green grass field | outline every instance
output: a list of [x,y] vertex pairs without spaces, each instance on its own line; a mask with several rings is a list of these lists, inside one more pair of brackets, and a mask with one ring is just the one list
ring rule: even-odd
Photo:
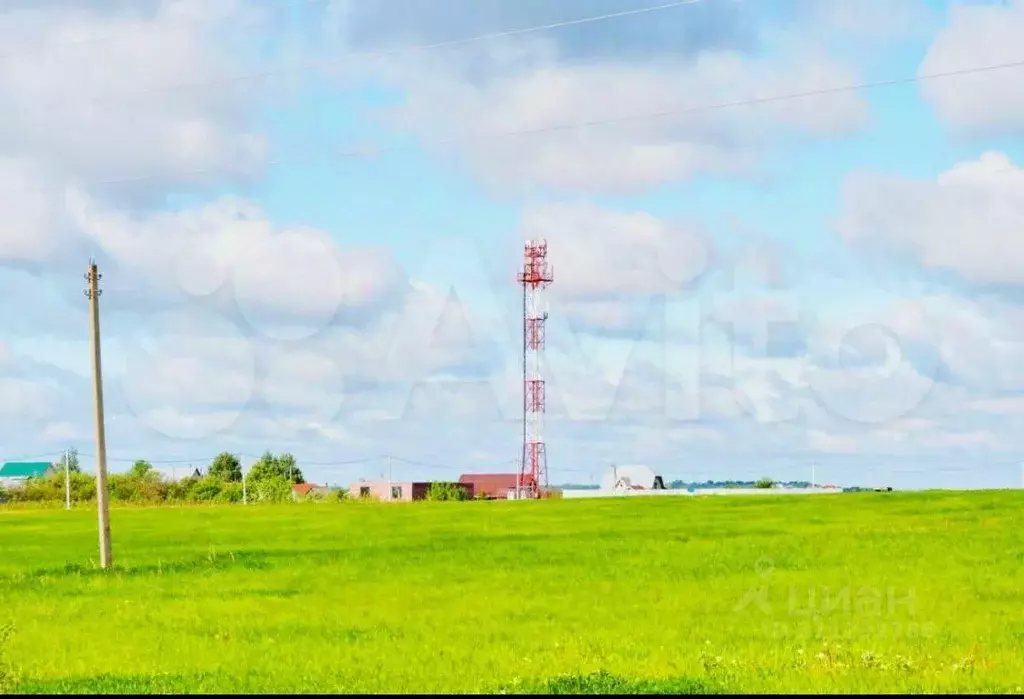
[[112,513],[116,570],[96,571],[96,521],[94,511],[0,510],[0,622],[16,625],[4,654],[20,679],[20,692],[630,692],[1022,692],[1024,670],[1024,492],[743,498],[674,498],[504,503],[329,504],[258,507],[115,509]]

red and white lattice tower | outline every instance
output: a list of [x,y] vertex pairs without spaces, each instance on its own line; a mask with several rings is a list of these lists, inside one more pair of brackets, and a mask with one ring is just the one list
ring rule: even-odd
[[548,315],[543,300],[543,290],[553,282],[553,271],[547,259],[547,241],[526,241],[524,253],[524,266],[517,279],[523,287],[523,434],[522,458],[519,477],[520,497],[541,497],[541,487],[548,487],[547,457],[543,434],[543,418],[546,408],[546,385],[541,373],[541,360],[546,340],[545,325]]

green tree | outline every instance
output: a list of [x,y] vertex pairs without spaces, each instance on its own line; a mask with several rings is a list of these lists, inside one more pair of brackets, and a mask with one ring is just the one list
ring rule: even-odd
[[70,449],[66,454],[62,455],[61,459],[54,463],[54,467],[60,474],[64,474],[66,469],[73,473],[80,473],[81,469],[77,451],[76,449]]
[[154,468],[149,462],[142,460],[137,460],[134,463],[128,474],[132,477],[139,480],[148,479],[156,475]]
[[216,456],[210,465],[208,471],[209,476],[217,478],[225,482],[242,482],[242,467],[238,458],[232,454],[227,452],[223,452]]
[[306,482],[302,473],[296,464],[294,456],[290,454],[277,456],[268,451],[253,466],[249,472],[248,480],[254,483],[265,480],[276,478],[286,480],[293,484],[300,484]]
[[774,488],[776,484],[774,480],[770,478],[765,477],[758,480],[755,485],[757,489],[770,489]]

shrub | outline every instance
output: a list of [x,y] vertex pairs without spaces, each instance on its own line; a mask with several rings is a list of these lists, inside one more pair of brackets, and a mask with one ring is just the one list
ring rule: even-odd
[[776,484],[775,481],[769,478],[762,478],[756,482],[756,488],[761,489],[770,489],[774,488]]
[[251,499],[256,502],[279,503],[288,501],[292,499],[292,484],[289,479],[281,477],[275,477],[271,476],[258,480],[249,486],[249,491],[251,495]]
[[240,503],[243,499],[243,490],[241,482],[223,482],[220,490],[214,498],[216,502],[231,503]]
[[96,483],[95,478],[91,475],[73,471],[70,475],[71,487],[71,497],[74,502],[87,502],[95,500],[96,496]]
[[334,498],[338,501],[345,501],[349,499],[349,494],[347,489],[341,488],[336,490],[334,494]]
[[198,479],[189,477],[176,482],[168,483],[166,488],[165,497],[167,501],[176,502],[188,502],[192,500],[193,489],[199,481]]
[[[195,482],[190,492],[191,500],[199,502],[211,502],[216,500],[224,488],[226,484],[222,481],[216,478],[207,476]],[[239,486],[239,495],[241,490]]]
[[427,499],[433,501],[463,501],[468,499],[468,495],[465,489],[460,487],[453,483],[443,482],[432,482],[429,486],[427,494]]

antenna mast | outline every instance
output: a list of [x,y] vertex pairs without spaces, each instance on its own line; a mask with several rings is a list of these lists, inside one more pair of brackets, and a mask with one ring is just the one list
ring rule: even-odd
[[543,305],[543,292],[553,281],[553,271],[547,259],[547,240],[525,242],[523,270],[518,274],[518,281],[523,287],[523,440],[519,482],[520,492],[516,495],[522,498],[524,489],[534,498],[540,498],[542,484],[545,489],[549,486],[546,449],[543,434],[543,417],[546,410],[546,385],[541,372],[541,362],[546,340],[545,323],[549,315]]

